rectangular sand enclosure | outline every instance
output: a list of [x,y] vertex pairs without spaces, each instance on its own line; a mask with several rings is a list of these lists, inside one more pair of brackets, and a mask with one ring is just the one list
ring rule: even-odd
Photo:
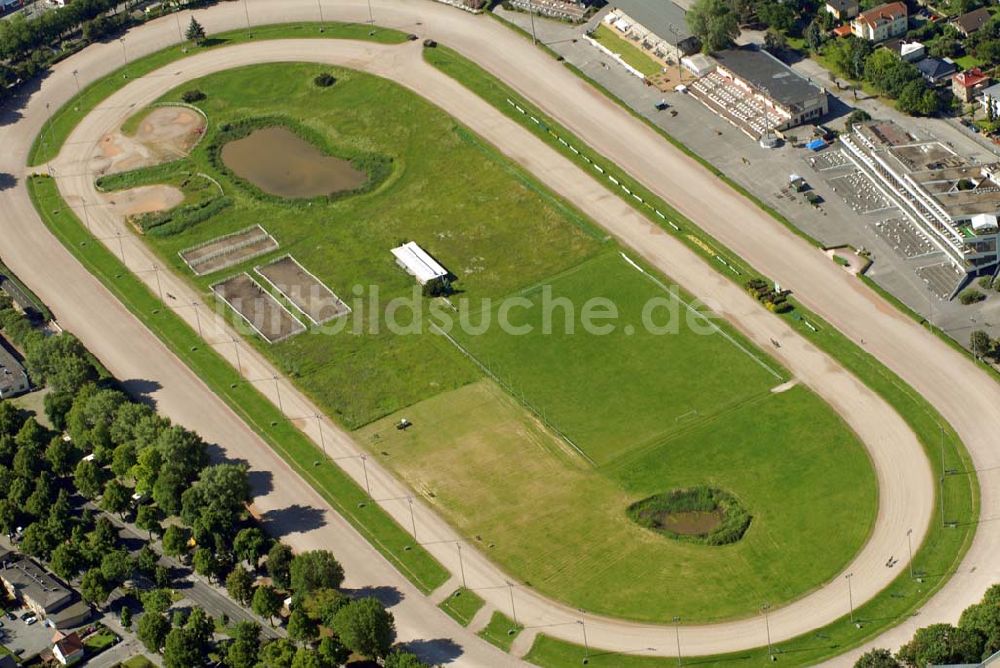
[[273,296],[265,290],[247,273],[242,273],[212,286],[213,292],[221,298],[255,330],[270,343],[275,343],[305,330],[304,326]]
[[181,251],[179,255],[196,275],[203,275],[226,268],[277,249],[280,245],[261,225],[255,225],[245,229],[213,239],[192,248]]
[[349,313],[350,309],[338,296],[312,274],[306,270],[290,255],[286,255],[266,265],[256,267],[255,271],[272,285],[286,298],[307,316],[314,324],[320,324]]

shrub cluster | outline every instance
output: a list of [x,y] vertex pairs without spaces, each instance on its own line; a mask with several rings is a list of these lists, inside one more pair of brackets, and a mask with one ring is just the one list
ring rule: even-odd
[[324,72],[318,75],[313,79],[313,83],[318,87],[326,88],[332,86],[336,82],[336,78],[329,73]]
[[964,305],[971,305],[982,301],[986,299],[986,295],[977,289],[971,288],[962,292],[959,297],[960,303]]
[[745,285],[748,292],[764,305],[769,310],[776,313],[784,313],[792,310],[792,305],[787,301],[787,297],[791,292],[787,290],[775,291],[768,282],[762,279],[756,278],[747,281]]
[[181,206],[165,211],[142,214],[132,219],[144,232],[154,236],[170,236],[181,232],[212,217],[234,203],[230,197],[220,196],[199,203]]
[[[646,528],[675,539],[702,543],[710,545],[723,545],[736,542],[741,539],[749,527],[752,517],[733,495],[718,489],[705,486],[698,486],[692,488],[680,489],[648,497],[632,504],[626,510],[627,516],[634,522]],[[712,512],[717,510],[721,516],[721,523],[708,533],[700,535],[679,534],[668,529],[662,521],[665,515],[689,512]]]
[[186,103],[191,104],[205,99],[206,97],[205,93],[198,89],[192,89],[184,92],[181,96],[182,101]]

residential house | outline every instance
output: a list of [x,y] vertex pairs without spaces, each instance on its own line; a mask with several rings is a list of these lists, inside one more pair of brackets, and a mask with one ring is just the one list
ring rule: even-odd
[[907,31],[908,19],[908,11],[906,5],[902,2],[884,4],[859,14],[851,23],[852,33],[859,38],[875,42],[881,42],[891,38],[901,36]]
[[902,60],[913,63],[920,61],[926,57],[926,49],[924,44],[916,41],[907,41],[904,39],[894,39],[884,42],[883,47],[892,51]]
[[967,104],[973,102],[979,95],[990,83],[990,77],[982,72],[981,68],[974,68],[957,74],[951,79],[952,91],[955,97]]
[[839,20],[848,20],[854,18],[859,12],[859,4],[857,0],[828,0],[825,5],[825,10]]
[[952,23],[963,36],[967,37],[978,31],[990,20],[991,16],[990,12],[984,7],[983,7],[962,15],[953,20]]
[[921,73],[925,80],[932,84],[938,84],[953,76],[957,72],[957,67],[953,61],[947,58],[942,59],[934,58],[926,58],[916,63],[916,67]]
[[61,665],[68,666],[74,664],[83,658],[85,652],[83,643],[79,635],[75,632],[65,635],[58,631],[53,639],[54,643],[52,649],[53,656]]

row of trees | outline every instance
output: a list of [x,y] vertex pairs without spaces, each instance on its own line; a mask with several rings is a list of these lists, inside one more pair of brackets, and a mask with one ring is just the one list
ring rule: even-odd
[[918,667],[933,665],[977,664],[1000,650],[1000,585],[994,585],[985,594],[980,602],[965,609],[956,627],[950,624],[934,624],[917,630],[911,640],[894,655],[888,649],[873,649],[858,659],[854,668],[899,668],[903,666]]

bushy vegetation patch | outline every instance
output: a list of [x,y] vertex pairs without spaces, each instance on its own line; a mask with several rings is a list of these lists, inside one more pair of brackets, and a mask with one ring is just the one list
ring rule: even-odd
[[[359,152],[351,153],[330,145],[323,135],[284,116],[274,115],[244,118],[220,124],[206,146],[210,163],[216,170],[227,175],[234,183],[254,196],[263,200],[278,203],[300,202],[307,205],[316,202],[329,202],[370,192],[376,189],[391,173],[393,161],[389,156]],[[282,127],[318,147],[326,154],[349,161],[354,168],[367,174],[367,180],[360,187],[314,198],[293,200],[267,193],[236,174],[226,166],[222,158],[222,149],[226,144],[246,137],[256,130],[268,127]]]
[[[704,486],[681,489],[648,497],[629,506],[626,513],[630,519],[641,526],[675,539],[697,542],[712,545],[724,545],[739,541],[750,526],[751,516],[733,495],[721,490]],[[715,514],[718,519],[705,533],[674,530],[675,525],[671,520],[702,515]]]
[[318,75],[313,79],[313,83],[318,87],[324,88],[332,86],[336,82],[336,78],[331,74],[327,72],[325,72]]

